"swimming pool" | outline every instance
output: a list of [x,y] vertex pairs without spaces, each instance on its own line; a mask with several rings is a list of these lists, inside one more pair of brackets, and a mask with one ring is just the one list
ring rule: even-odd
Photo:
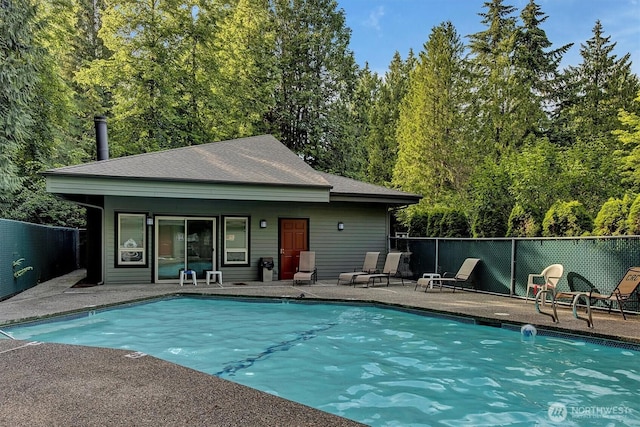
[[360,305],[297,303],[293,301],[248,301],[202,298],[176,298],[96,312],[68,320],[12,327],[7,330],[19,339],[119,348],[139,351],[374,426],[473,425],[532,425],[563,421],[562,425],[640,425],[640,380],[639,353],[631,348],[606,346],[552,336],[537,336],[533,343],[522,338],[519,331],[478,325],[446,318],[424,316],[388,308]]

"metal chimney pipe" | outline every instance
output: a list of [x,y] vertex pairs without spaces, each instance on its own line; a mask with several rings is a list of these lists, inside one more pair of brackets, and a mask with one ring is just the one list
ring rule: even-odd
[[94,120],[96,136],[97,160],[100,161],[109,159],[107,129],[106,116],[95,116]]

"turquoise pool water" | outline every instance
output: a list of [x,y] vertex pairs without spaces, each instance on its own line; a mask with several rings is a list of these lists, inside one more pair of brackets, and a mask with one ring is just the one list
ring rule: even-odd
[[538,335],[534,342],[523,338],[519,331],[476,325],[449,319],[424,316],[391,309],[361,305],[309,304],[290,302],[263,302],[200,298],[176,298],[103,311],[74,319],[14,327],[6,330],[20,339],[117,348],[139,351],[374,426],[430,426],[562,425],[569,426],[640,425],[640,353],[631,349],[599,345],[582,341]]

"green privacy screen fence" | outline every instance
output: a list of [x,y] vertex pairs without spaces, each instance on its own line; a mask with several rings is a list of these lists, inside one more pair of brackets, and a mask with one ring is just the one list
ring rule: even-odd
[[479,258],[481,262],[474,273],[474,288],[480,291],[516,296],[525,296],[527,281],[529,273],[539,274],[546,266],[553,264],[563,264],[564,274],[558,285],[561,290],[569,290],[567,275],[571,272],[581,275],[594,285],[600,292],[607,295],[613,291],[629,267],[640,266],[640,236],[619,237],[557,238],[513,238],[477,239],[433,238],[391,238],[391,247],[409,253],[409,270],[414,279],[428,272],[449,272],[456,273],[466,258]]
[[72,271],[78,268],[79,262],[79,230],[75,229],[59,227],[51,227],[3,219],[0,220],[0,300],[25,290],[39,283]]

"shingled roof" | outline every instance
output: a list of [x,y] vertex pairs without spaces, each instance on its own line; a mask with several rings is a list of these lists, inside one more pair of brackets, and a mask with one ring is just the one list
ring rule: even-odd
[[271,135],[258,136],[185,147],[88,163],[79,165],[64,167],[47,171],[44,175],[59,175],[181,181],[201,181],[205,182],[311,186],[330,187],[329,183],[317,172],[299,157]]
[[270,185],[321,188],[327,188],[332,196],[349,197],[366,197],[400,199],[409,203],[418,202],[420,196],[317,171],[307,164],[297,155],[271,135],[257,136],[185,147],[106,160],[59,168],[46,171],[44,175],[95,178],[107,178],[140,180],[228,184]]

